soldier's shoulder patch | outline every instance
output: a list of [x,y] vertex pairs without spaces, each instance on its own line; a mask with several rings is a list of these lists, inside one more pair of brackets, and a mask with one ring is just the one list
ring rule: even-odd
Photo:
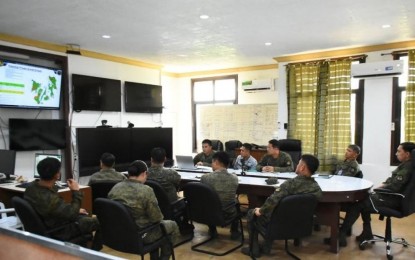
[[277,192],[281,191],[280,190],[280,187],[276,187],[275,190]]

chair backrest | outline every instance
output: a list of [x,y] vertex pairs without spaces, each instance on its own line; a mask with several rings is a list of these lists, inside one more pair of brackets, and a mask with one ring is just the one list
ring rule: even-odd
[[294,171],[297,164],[298,165],[300,158],[301,160],[302,151],[301,140],[293,139],[281,139],[280,141],[279,139],[280,150],[285,152],[289,154],[291,157],[294,165]]
[[272,214],[270,222],[267,228],[267,232],[264,237],[274,240],[301,238],[310,235],[312,232],[314,212],[318,201],[316,197],[312,194],[297,194],[295,195],[290,195],[282,199],[274,210]]
[[235,152],[236,147],[237,148],[240,148],[242,146],[242,142],[241,142],[238,140],[230,140],[226,142],[225,143],[225,151],[230,152]]
[[93,201],[97,198],[107,198],[109,192],[113,187],[114,185],[118,183],[118,181],[110,181],[106,182],[95,182],[90,184],[91,189],[92,193],[92,201]]
[[24,227],[25,231],[26,231],[39,235],[44,236],[48,236],[46,227],[38,214],[30,204],[29,202],[20,197],[16,196],[15,195],[12,199],[12,204],[15,209],[16,213],[21,221]]
[[219,140],[211,140],[212,144],[212,149],[216,151],[223,151],[224,149],[223,143]]
[[221,202],[217,193],[209,186],[203,183],[195,182],[190,182],[183,187],[184,195],[186,199],[190,219],[199,223],[210,225],[216,225],[216,226],[224,224],[224,217],[222,211],[222,207]]
[[158,203],[160,209],[164,217],[164,219],[173,219],[173,214],[171,205],[168,197],[166,192],[160,184],[156,181],[147,179],[146,183],[145,184],[151,187],[153,190],[156,196]]
[[138,229],[128,208],[119,202],[104,198],[97,198],[94,202],[94,209],[100,223],[103,241],[104,244],[118,251],[130,253],[140,253],[138,246],[139,242]]
[[402,214],[403,216],[407,216],[413,213],[415,213],[415,202],[414,204],[415,198],[415,150],[411,151],[412,167],[411,176],[402,194],[406,197],[402,199],[401,204],[401,208]]

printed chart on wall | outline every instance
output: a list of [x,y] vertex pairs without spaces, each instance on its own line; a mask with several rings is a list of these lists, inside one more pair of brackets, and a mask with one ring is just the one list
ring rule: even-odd
[[224,143],[229,140],[239,140],[244,143],[244,142],[253,143],[261,145],[267,145],[268,141],[273,138],[277,130],[278,114],[278,108],[277,104],[254,104],[250,105],[234,105],[212,106],[204,106],[200,107],[200,113],[198,119],[198,144],[205,138],[212,139],[216,139],[220,140]]

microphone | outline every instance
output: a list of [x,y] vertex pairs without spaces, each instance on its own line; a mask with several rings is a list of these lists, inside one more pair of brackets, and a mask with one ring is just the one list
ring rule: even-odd
[[244,176],[246,175],[245,170],[246,172],[245,161],[242,157],[240,161],[241,162],[241,166],[242,172],[241,170],[241,175]]

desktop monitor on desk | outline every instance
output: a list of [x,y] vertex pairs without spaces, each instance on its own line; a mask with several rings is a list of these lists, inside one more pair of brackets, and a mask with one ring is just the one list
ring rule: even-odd
[[0,149],[0,175],[4,174],[3,178],[0,177],[0,182],[4,180],[10,180],[10,175],[14,175],[15,167],[15,163],[16,151],[12,150],[4,150]]
[[59,154],[50,154],[36,153],[35,156],[34,173],[34,178],[40,178],[40,176],[37,170],[37,166],[39,162],[46,158],[50,157],[58,159],[60,162],[62,156]]

